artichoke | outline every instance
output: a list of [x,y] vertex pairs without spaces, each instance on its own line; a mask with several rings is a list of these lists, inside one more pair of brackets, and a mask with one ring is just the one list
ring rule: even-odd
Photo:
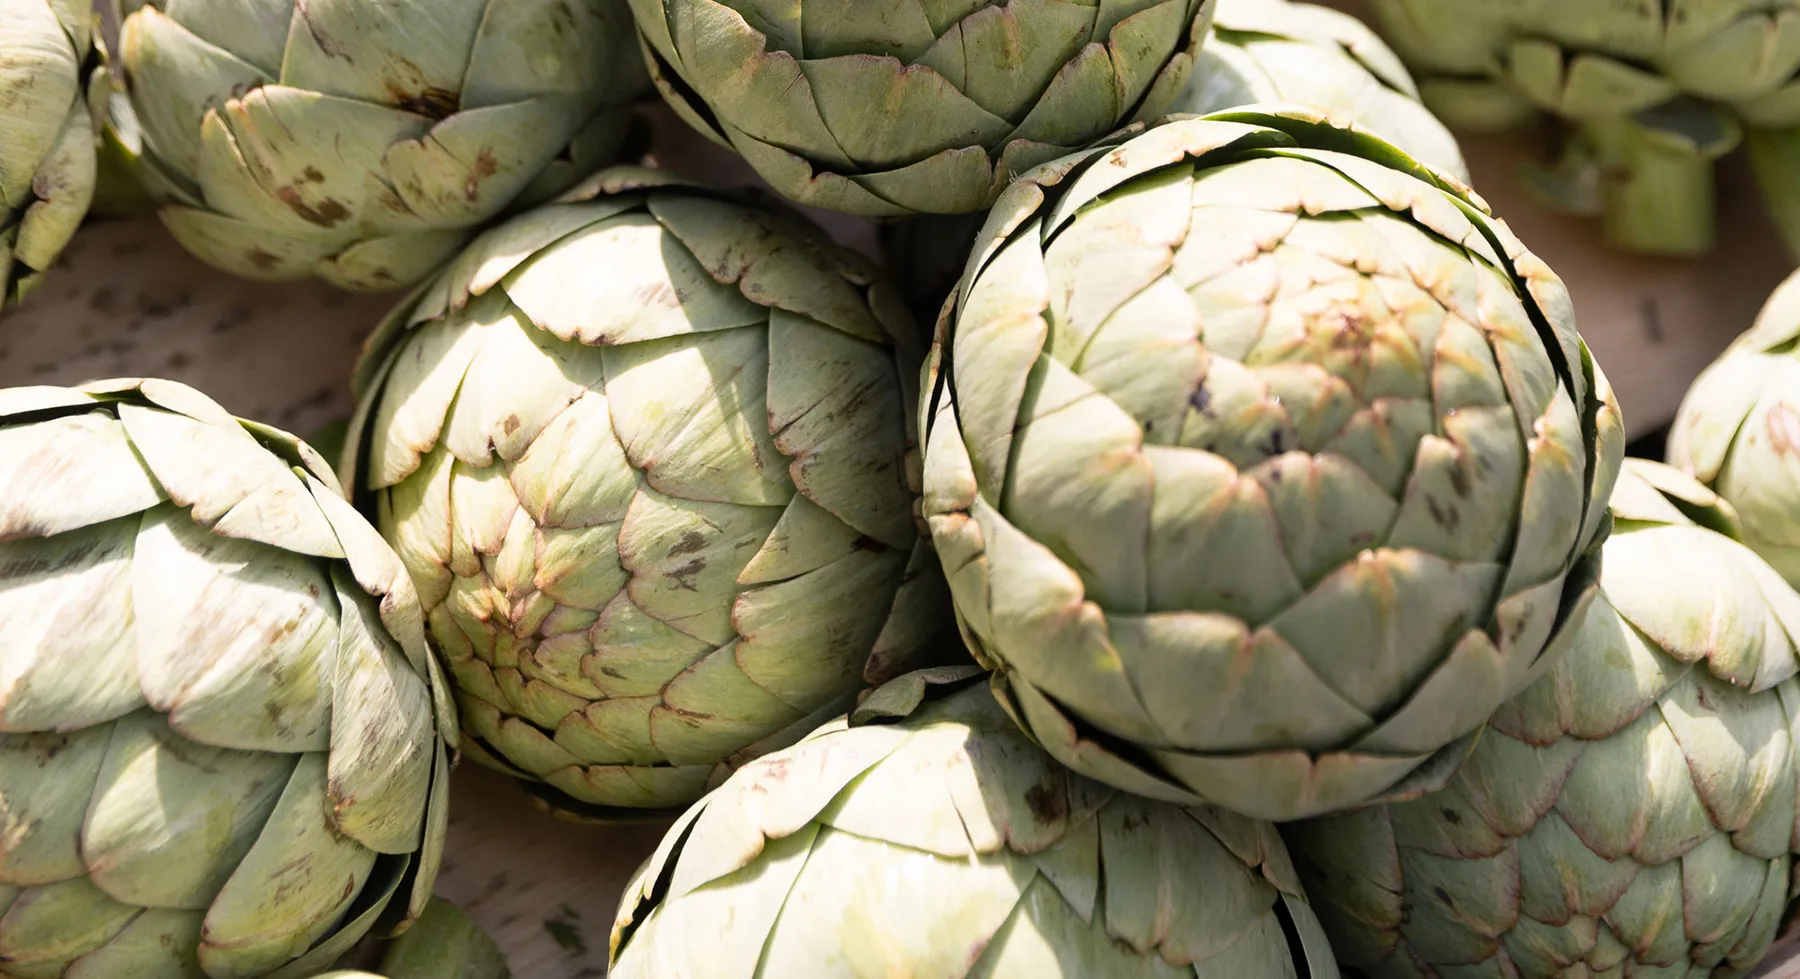
[[376,971],[349,969],[325,973],[317,979],[507,979],[511,975],[501,951],[493,939],[454,905],[440,898],[433,898],[417,922],[389,943],[371,943],[364,953],[371,957],[379,957],[379,962],[369,966]]
[[1018,721],[1058,759],[1095,779],[1157,799],[1212,802],[1257,818],[1289,820],[1419,790],[1455,767],[1462,739],[1545,668],[1590,601],[1607,495],[1624,443],[1611,392],[1576,331],[1564,285],[1468,192],[1375,138],[1299,109],[1248,109],[1180,120],[1025,174],[997,204],[939,330],[927,378],[924,506],[966,639]]
[[828,723],[794,747],[751,763],[681,817],[627,889],[612,936],[612,979],[744,976],[862,977],[867,976],[1161,979],[1337,979],[1337,968],[1274,827],[1214,808],[1184,808],[1120,793],[1069,772],[1026,741],[968,667],[909,674],[876,691],[852,716]]
[[914,514],[918,459],[910,422],[919,346],[899,301],[864,261],[787,214],[640,167],[605,170],[550,206],[493,228],[379,327],[360,366],[346,467],[412,574],[459,698],[470,756],[542,785],[541,796],[569,814],[609,818],[692,803],[742,759],[792,742],[846,707],[861,687],[904,672],[948,612],[936,560]]
[[1617,530],[1606,545],[1601,595],[1557,666],[1496,714],[1468,762],[1444,790],[1421,799],[1283,828],[1341,962],[1377,979],[1430,977],[1745,976],[1767,950],[1782,918],[1796,847],[1800,681],[1795,680],[1800,632],[1800,597],[1736,539],[1731,508],[1698,483],[1663,465],[1632,460],[1611,499]]
[[398,558],[344,499],[332,471],[313,450],[280,430],[235,419],[199,392],[165,380],[120,380],[70,387],[0,389],[0,618],[0,909],[0,975],[19,977],[297,977],[314,975],[375,928],[417,917],[432,892],[446,829],[448,749],[455,746],[454,714],[426,645],[417,598]]
[[1702,372],[1684,398],[1668,440],[1668,462],[1701,480],[1733,505],[1741,523],[1743,540],[1792,584],[1800,589],[1800,273],[1794,274],[1773,293],[1752,328],[1737,339],[1717,361]]
[[16,301],[33,288],[72,237],[89,208],[96,182],[95,136],[82,71],[91,51],[92,0],[0,0],[0,167],[0,307]]
[[1605,233],[1617,245],[1641,252],[1684,255],[1706,252],[1716,239],[1713,162],[1739,146],[1749,129],[1753,160],[1765,178],[1768,201],[1795,248],[1800,250],[1800,0],[1723,0],[1695,3],[1577,0],[1501,2],[1490,0],[1372,0],[1385,36],[1416,71],[1425,103],[1452,125],[1489,130],[1512,128],[1542,115],[1562,121],[1564,148],[1555,166],[1530,170],[1528,184],[1549,202],[1576,213],[1603,217]]
[[1391,49],[1357,18],[1325,7],[1285,0],[1222,0],[1214,21],[1213,32],[1198,55],[1190,85],[1170,108],[1172,112],[1202,114],[1254,103],[1297,103],[1320,108],[1342,121],[1357,123],[1386,139],[1418,160],[1466,183],[1470,178],[1458,145],[1445,126],[1422,105],[1413,79]]
[[966,0],[869,4],[860,0],[792,0],[780,5],[753,0],[631,0],[653,80],[677,113],[708,137],[739,152],[774,189],[801,203],[868,216],[973,212],[988,207],[1013,175],[1087,145],[1126,122],[1160,117],[1186,83],[1211,16],[1213,0]]
[[648,84],[623,0],[436,0],[425,14],[414,4],[359,0],[126,0],[119,55],[132,110],[113,121],[113,136],[137,153],[141,178],[167,200],[161,219],[186,249],[218,269],[252,280],[287,280],[317,276],[346,289],[377,291],[407,285],[455,254],[476,228],[511,207],[546,200],[619,155],[632,118],[624,102]]

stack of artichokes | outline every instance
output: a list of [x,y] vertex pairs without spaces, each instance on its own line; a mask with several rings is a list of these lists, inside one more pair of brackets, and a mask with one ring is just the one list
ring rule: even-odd
[[1700,3],[1599,0],[1492,2],[1488,0],[1369,0],[1379,22],[1401,54],[1419,74],[1424,102],[1451,124],[1473,130],[1512,130],[1542,116],[1555,120],[1563,148],[1557,159],[1527,172],[1528,183],[1545,200],[1573,213],[1602,216],[1607,237],[1622,248],[1657,254],[1690,255],[1707,251],[1716,240],[1713,163],[1746,142],[1772,214],[1795,256],[1800,258],[1800,3],[1795,0],[1720,0]]
[[[496,845],[450,832],[450,779],[459,758],[507,773],[550,815],[600,825],[673,820],[624,893],[607,951],[618,979],[738,976],[1118,977],[1539,979],[1749,975],[1793,914],[1800,795],[1800,276],[1693,388],[1660,463],[1625,461],[1622,413],[1560,279],[1475,192],[1457,141],[1429,109],[1499,126],[1542,108],[1579,121],[1555,187],[1601,195],[1620,241],[1671,252],[1705,244],[1706,167],[1746,121],[1779,124],[1800,55],[1800,11],[1769,3],[1635,8],[1402,0],[1379,4],[1402,56],[1348,14],[1286,0],[851,0],[119,1],[101,31],[77,3],[0,0],[0,282],[9,305],[43,277],[89,207],[99,158],[121,166],[180,245],[226,273],[404,293],[367,337],[333,455],[171,381],[134,378],[0,391],[0,977],[505,979],[504,945],[434,893],[447,848]],[[645,134],[688,124],[762,178],[765,190],[721,189],[662,167]],[[885,263],[840,244],[790,202],[879,220]]]

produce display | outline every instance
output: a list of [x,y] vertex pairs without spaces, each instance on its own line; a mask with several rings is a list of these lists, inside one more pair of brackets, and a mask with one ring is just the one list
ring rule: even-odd
[[96,178],[96,144],[87,98],[85,72],[90,50],[90,0],[0,0],[0,169],[0,312],[35,287],[76,231],[93,197]]
[[411,582],[396,555],[348,504],[329,466],[310,447],[279,430],[237,419],[194,389],[167,381],[126,379],[68,388],[24,387],[0,390],[0,451],[13,463],[0,472],[0,708],[0,976],[304,977],[317,973],[374,928],[417,918],[432,893],[447,820],[448,754],[458,734]]
[[1789,278],[1771,297],[1753,327],[1737,339],[1725,353],[1696,379],[1677,415],[1668,445],[1668,462],[1700,479],[1732,504],[1742,524],[1742,540],[1765,559],[1794,586],[1800,589],[1800,274]]
[[1800,596],[1736,538],[1738,529],[1731,507],[1692,479],[1658,463],[1630,462],[1610,502],[1617,529],[1604,547],[1603,593],[1564,655],[1541,680],[1496,712],[1471,757],[1443,791],[1417,800],[1283,828],[1342,963],[1375,979],[1422,976],[1747,975],[1774,938],[1788,901],[1793,853],[1800,852],[1797,763],[1800,732]]
[[789,214],[638,167],[603,171],[550,206],[493,228],[374,332],[357,376],[361,398],[344,465],[412,574],[459,699],[470,755],[551,787],[563,808],[661,809],[692,803],[747,757],[791,743],[850,704],[861,687],[905,672],[934,636],[945,604],[941,574],[913,512],[918,465],[910,412],[920,349],[902,305],[869,265]]
[[1526,176],[1541,198],[1571,212],[1602,217],[1607,237],[1622,248],[1658,254],[1691,255],[1709,250],[1717,240],[1714,162],[1747,143],[1773,217],[1799,259],[1800,255],[1800,0],[1723,0],[1699,3],[1574,0],[1495,3],[1488,0],[1369,0],[1386,38],[1416,71],[1426,104],[1451,125],[1472,130],[1512,130],[1545,116],[1563,127],[1561,156]]
[[[1743,321],[1800,245],[1800,0],[1324,0],[438,0],[0,0],[0,966],[0,979],[1338,979],[1793,979],[1800,945],[1800,272]],[[1743,144],[1761,187],[1715,257],[1715,162]],[[1515,200],[1494,176],[1533,137],[1549,143]],[[1542,208],[1604,216],[1604,235]]]
[[1046,976],[1336,979],[1337,974],[1315,916],[1301,894],[1284,846],[1272,826],[1213,808],[1187,808],[1128,795],[1069,772],[1031,744],[1000,708],[973,667],[905,676],[876,691],[850,716],[825,725],[795,746],[750,763],[681,817],[628,888],[612,938],[614,979],[733,975],[836,976],[911,975],[1035,979]]
[[861,215],[952,214],[984,210],[1015,175],[1102,137],[1122,124],[1161,116],[1188,82],[1216,0],[1056,0],[907,2],[872,5],[858,0],[795,0],[779,5],[750,0],[630,0],[656,87],[685,121],[712,139],[739,152],[774,189],[803,203]]
[[1421,102],[1415,82],[1396,54],[1357,18],[1327,7],[1287,0],[1224,0],[1214,19],[1213,33],[1199,52],[1190,85],[1172,105],[1171,112],[1204,114],[1253,103],[1292,103],[1312,106],[1371,130],[1421,162],[1467,183],[1470,176],[1455,138]]
[[1304,113],[1243,110],[1178,121],[1024,174],[997,203],[940,329],[926,381],[924,507],[968,643],[1011,712],[1058,760],[1095,779],[1154,798],[1213,803],[1262,819],[1298,819],[1428,787],[1454,768],[1487,715],[1549,665],[1592,599],[1607,498],[1624,440],[1607,384],[1578,337],[1563,284],[1471,196],[1381,141]]
[[119,125],[139,151],[140,179],[168,203],[160,213],[171,234],[198,258],[233,275],[265,281],[317,276],[350,290],[386,290],[410,284],[456,254],[475,229],[509,208],[544,201],[617,158],[630,128],[629,98],[646,85],[623,0],[439,0],[427,5],[341,0],[126,0],[116,66],[127,86],[132,119]]

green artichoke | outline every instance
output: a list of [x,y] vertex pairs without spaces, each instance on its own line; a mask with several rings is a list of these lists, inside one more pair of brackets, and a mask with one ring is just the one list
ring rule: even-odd
[[869,216],[973,212],[990,206],[1013,175],[1087,145],[1128,121],[1160,117],[1184,86],[1211,17],[1212,0],[909,0],[872,5],[862,0],[631,0],[653,80],[677,113],[711,139],[735,149],[774,189],[802,203]]
[[30,387],[0,391],[0,634],[0,975],[15,977],[301,977],[328,966],[373,928],[417,917],[432,892],[446,829],[448,759],[457,736],[452,709],[425,642],[419,605],[401,562],[345,500],[331,470],[313,450],[282,431],[237,419],[191,388],[165,381],[120,379],[70,388]]
[[511,974],[503,954],[493,939],[453,904],[440,898],[432,898],[417,922],[391,941],[371,944],[364,951],[379,962],[367,964],[372,971],[349,969],[325,973],[317,979],[509,979]]
[[1606,234],[1616,245],[1642,252],[1684,255],[1706,252],[1716,240],[1713,163],[1742,143],[1748,126],[1753,155],[1778,222],[1800,251],[1800,0],[1714,0],[1678,3],[1607,0],[1373,0],[1373,7],[1389,42],[1417,73],[1425,103],[1452,125],[1489,130],[1512,128],[1544,114],[1563,121],[1565,150],[1554,167],[1530,170],[1527,185],[1567,211],[1603,217]]
[[1732,510],[1702,486],[1666,466],[1632,460],[1611,499],[1617,530],[1606,544],[1601,596],[1556,667],[1497,713],[1469,760],[1444,790],[1424,798],[1283,828],[1341,962],[1377,979],[1500,976],[1532,979],[1597,976],[1741,977],[1750,973],[1775,936],[1787,900],[1800,794],[1800,681],[1795,681],[1800,633],[1800,597],[1736,539]]
[[1248,109],[1177,121],[1023,175],[997,204],[939,330],[927,376],[924,505],[966,638],[1017,720],[1058,759],[1103,782],[1159,799],[1212,802],[1260,819],[1294,819],[1421,789],[1456,766],[1461,740],[1546,667],[1591,600],[1607,494],[1623,448],[1622,426],[1608,387],[1576,331],[1564,285],[1470,194],[1377,139],[1298,108]]
[[788,744],[846,707],[861,687],[905,671],[949,612],[936,560],[914,514],[918,459],[911,421],[918,345],[899,301],[868,264],[789,215],[639,167],[601,172],[554,204],[490,230],[379,327],[357,372],[360,397],[345,464],[420,588],[430,631],[445,657],[460,702],[470,756],[551,788],[543,797],[570,813],[607,817],[690,804],[745,758]]
[[829,723],[792,748],[751,763],[684,815],[627,889],[612,936],[612,979],[772,976],[829,979],[873,976],[1137,979],[1335,979],[1339,973],[1274,827],[1214,808],[1185,808],[1120,793],[1067,771],[1026,740],[979,682],[972,667],[905,676],[875,692],[853,715]]
[[140,177],[169,201],[162,220],[185,248],[216,268],[253,280],[287,280],[317,276],[346,289],[378,291],[409,284],[455,254],[477,228],[507,209],[552,197],[620,154],[632,118],[624,103],[647,83],[623,0],[436,0],[425,14],[416,5],[379,0],[125,0],[119,57],[133,112],[114,121],[114,135],[139,153]]
[[1292,103],[1318,107],[1342,121],[1357,123],[1388,140],[1419,161],[1468,183],[1468,170],[1453,135],[1420,102],[1415,82],[1393,51],[1356,17],[1324,7],[1284,0],[1221,0],[1211,35],[1199,53],[1188,89],[1171,105],[1171,112],[1203,114],[1253,103]]
[[1737,339],[1717,361],[1702,372],[1684,398],[1669,437],[1668,461],[1704,482],[1733,505],[1742,525],[1742,539],[1790,582],[1800,589],[1800,273],[1794,274],[1773,293],[1752,328]]
[[96,179],[95,134],[87,100],[84,67],[91,51],[92,0],[0,0],[0,307],[16,301],[33,288],[68,243],[91,205]]

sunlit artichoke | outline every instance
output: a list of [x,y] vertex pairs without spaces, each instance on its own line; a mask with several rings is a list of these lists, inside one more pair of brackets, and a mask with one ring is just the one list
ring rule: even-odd
[[418,916],[431,894],[447,826],[447,741],[457,738],[453,712],[427,648],[414,588],[394,553],[344,499],[330,468],[311,449],[279,430],[237,420],[195,390],[162,380],[123,380],[66,388],[0,389],[0,629],[0,972],[16,979],[150,977],[304,977],[328,966],[367,933]]
[[804,203],[867,216],[972,212],[990,205],[1010,178],[1040,163],[1081,148],[1127,122],[1159,117],[1187,82],[1214,0],[965,0],[871,4],[862,0],[792,0],[781,5],[748,0],[630,0],[658,88],[682,117],[713,139],[738,151],[775,190]]
[[1733,536],[1731,509],[1698,484],[1668,467],[1633,460],[1611,499],[1617,529],[1606,545],[1601,596],[1556,667],[1495,715],[1469,760],[1444,790],[1417,800],[1283,828],[1341,961],[1375,979],[1670,977],[1729,979],[1748,975],[1768,948],[1784,915],[1797,836],[1800,747],[1800,597]]
[[947,613],[938,564],[914,514],[917,458],[910,426],[918,351],[909,319],[869,264],[789,214],[635,167],[599,173],[559,202],[494,228],[392,315],[372,339],[356,380],[361,396],[345,467],[419,586],[430,628],[455,680],[470,755],[544,784],[545,796],[567,810],[666,808],[691,803],[745,758],[792,742],[846,706],[862,686],[903,672]]
[[1604,217],[1606,234],[1622,247],[1651,253],[1692,254],[1707,251],[1715,240],[1713,163],[1748,138],[1776,220],[1800,248],[1800,0],[1724,0],[1674,3],[1607,0],[1371,0],[1381,29],[1415,71],[1426,103],[1452,125],[1491,130],[1515,127],[1545,113],[1564,122],[1563,157],[1551,167],[1533,170],[1530,186],[1566,210]]
[[1669,437],[1668,462],[1702,480],[1732,504],[1742,523],[1742,539],[1800,589],[1800,276],[1797,272],[1771,296],[1751,330],[1739,337],[1693,384],[1682,403]]
[[624,0],[437,0],[427,5],[368,0],[126,0],[118,62],[130,94],[131,117],[115,120],[114,134],[140,153],[140,178],[170,201],[161,218],[181,244],[210,265],[249,279],[282,280],[318,276],[344,288],[381,291],[411,283],[453,255],[478,227],[509,208],[544,200],[617,157],[630,125],[624,102],[646,84]]
[[1379,140],[1296,110],[1248,110],[1175,122],[1025,174],[997,204],[938,334],[927,378],[924,506],[967,640],[1017,719],[1060,760],[1094,778],[1150,797],[1215,803],[1261,819],[1293,819],[1418,790],[1448,774],[1487,715],[1541,672],[1592,599],[1597,547],[1624,437],[1610,391],[1577,334],[1564,285],[1472,196]]
[[792,748],[753,762],[683,815],[627,889],[613,933],[612,979],[666,979],[757,975],[825,979],[883,976],[1003,979],[1336,979],[1338,972],[1274,827],[1213,808],[1184,808],[1119,792],[1070,773],[1028,742],[969,668],[908,675],[875,692],[853,715],[829,723]]
[[1192,80],[1169,111],[1202,114],[1254,103],[1298,103],[1323,109],[1338,120],[1364,126],[1420,161],[1467,182],[1468,172],[1456,139],[1422,103],[1413,79],[1391,49],[1356,17],[1326,7],[1283,0],[1220,0],[1212,33],[1197,56]]
[[84,67],[90,52],[91,0],[0,0],[0,308],[28,293],[63,250],[90,207],[96,179],[95,135],[87,101]]

